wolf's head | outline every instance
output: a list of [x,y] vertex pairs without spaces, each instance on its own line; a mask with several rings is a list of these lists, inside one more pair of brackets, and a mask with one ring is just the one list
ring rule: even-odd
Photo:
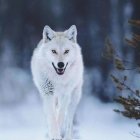
[[75,62],[78,55],[78,53],[80,53],[78,44],[77,43],[77,30],[75,25],[72,25],[69,29],[63,32],[56,32],[52,30],[49,26],[45,26],[43,31],[42,48],[42,55],[44,61],[45,59],[46,63],[47,67],[48,67],[54,71],[59,75],[63,75],[74,63]]

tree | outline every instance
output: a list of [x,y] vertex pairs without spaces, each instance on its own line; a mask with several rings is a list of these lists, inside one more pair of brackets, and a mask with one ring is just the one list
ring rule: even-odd
[[[111,73],[110,76],[114,83],[116,88],[123,93],[125,90],[127,94],[124,94],[118,96],[118,97],[114,99],[117,103],[121,104],[124,108],[124,110],[114,109],[114,111],[121,114],[126,117],[133,119],[140,120],[140,90],[138,89],[132,88],[129,80],[129,76],[131,75],[126,75],[127,70],[128,71],[132,74],[135,75],[140,74],[140,64],[137,63],[137,61],[127,60],[124,59],[126,58],[122,58],[116,50],[109,38],[107,38],[106,41],[105,47],[103,53],[103,57],[109,60],[110,60],[114,67],[117,72],[117,74],[115,74]],[[140,53],[140,35],[137,33],[133,33],[131,39],[129,39],[125,38],[125,42],[128,43],[126,44],[132,47],[137,51],[134,52]],[[140,20],[129,20],[129,22],[128,23],[133,26],[139,28],[140,26]],[[138,125],[140,126],[140,122]],[[120,73],[121,75],[121,76],[119,75]],[[139,137],[138,135],[137,137]]]

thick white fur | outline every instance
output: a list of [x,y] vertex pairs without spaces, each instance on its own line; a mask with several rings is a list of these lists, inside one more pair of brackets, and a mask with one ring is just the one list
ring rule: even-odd
[[[48,130],[47,131],[48,140],[62,140],[60,139],[68,140],[72,140],[72,134],[73,120],[76,109],[81,97],[83,80],[83,62],[81,53],[81,49],[77,43],[77,30],[75,24],[67,30],[63,32],[56,32],[52,30],[49,26],[45,26],[43,32],[43,37],[34,51],[31,62],[31,68],[34,82],[42,97],[44,106],[44,110],[46,115],[47,125]],[[68,64],[65,71],[63,75],[58,75],[52,65],[52,61],[57,68],[57,62],[64,62],[65,66],[68,62]],[[53,54],[51,50],[56,50],[58,54]],[[69,50],[69,54],[64,54],[64,50]]]

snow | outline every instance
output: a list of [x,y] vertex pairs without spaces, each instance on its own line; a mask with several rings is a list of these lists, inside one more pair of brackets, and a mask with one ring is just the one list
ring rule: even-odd
[[119,115],[112,110],[119,107],[120,106],[111,103],[107,104],[100,103],[100,102],[92,97],[90,97],[90,96],[85,99],[84,100],[82,104],[83,104],[80,108],[78,112],[79,112],[80,124],[80,135],[82,139],[83,140],[125,140],[123,139],[132,140],[136,140],[138,139],[130,134],[131,133],[135,132],[133,131],[139,132],[139,128],[140,129],[137,125],[137,122],[133,120],[130,120]]
[[[90,95],[86,96],[84,95],[79,106],[77,113],[78,127],[77,129],[79,129],[80,140],[125,140],[123,139],[131,140],[135,140],[139,139],[129,134],[134,132],[132,131],[139,132],[139,127],[137,126],[137,122],[133,120],[130,120],[119,115],[114,112],[113,111],[114,108],[118,108],[119,106],[111,103],[107,104],[104,104],[99,101],[91,96]],[[45,140],[45,124],[42,107],[40,100],[34,97],[32,100],[30,99],[20,105],[19,104],[16,106],[4,108],[0,108],[0,140]]]

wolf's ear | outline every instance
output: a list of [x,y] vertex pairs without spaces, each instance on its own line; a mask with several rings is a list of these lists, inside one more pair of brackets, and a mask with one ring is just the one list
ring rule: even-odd
[[43,30],[43,41],[45,42],[49,41],[53,39],[55,35],[55,32],[47,25],[46,25]]
[[77,40],[77,29],[75,25],[72,25],[69,29],[65,31],[66,37],[67,35],[68,39],[74,42],[78,41]]

